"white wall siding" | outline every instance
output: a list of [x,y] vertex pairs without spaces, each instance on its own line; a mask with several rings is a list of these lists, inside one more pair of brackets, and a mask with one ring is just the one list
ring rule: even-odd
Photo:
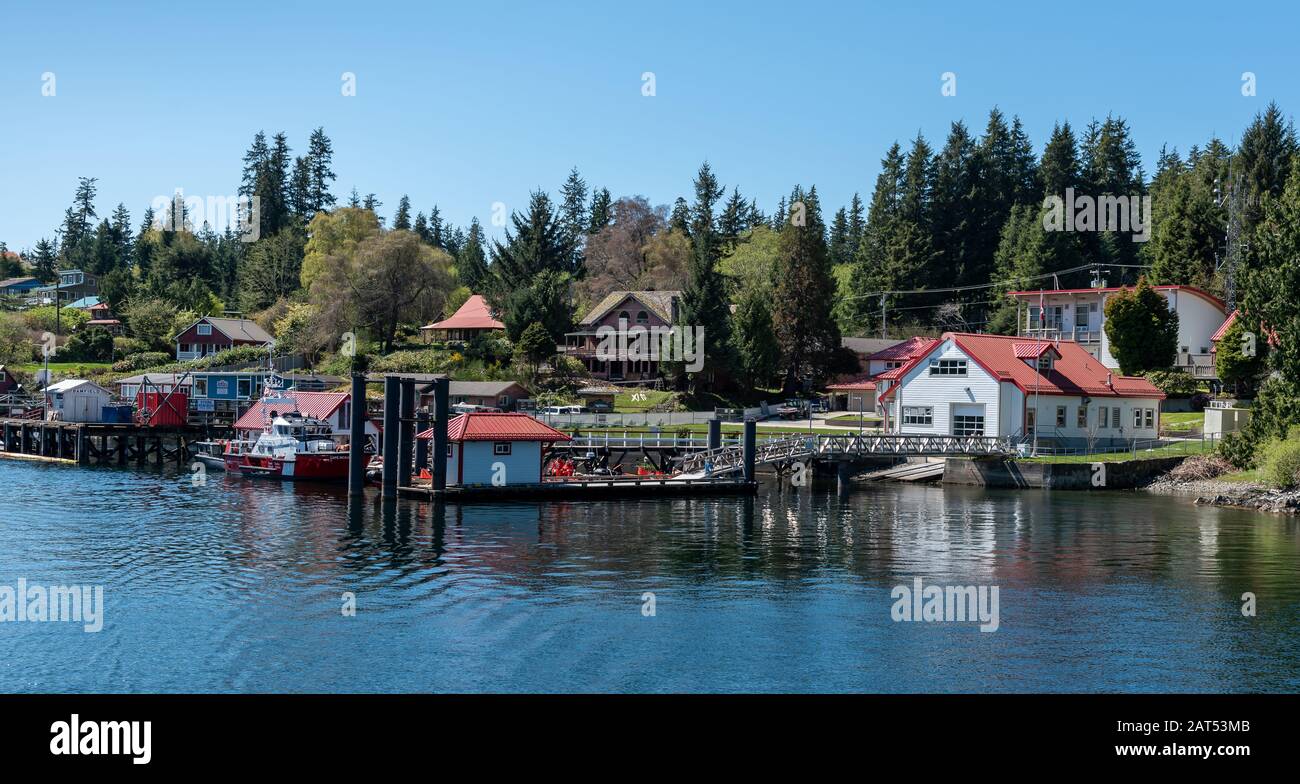
[[[1025,405],[1037,409],[1038,435],[1040,439],[1066,439],[1074,441],[1085,441],[1091,436],[1097,442],[1138,439],[1153,439],[1157,437],[1161,401],[1157,398],[1092,398],[1087,405],[1088,428],[1078,427],[1078,408],[1083,404],[1080,397],[1041,395],[1036,402],[1033,394],[1025,395]],[[1142,426],[1135,428],[1133,424],[1133,411],[1135,409],[1152,411],[1152,428],[1145,427],[1145,412]],[[1065,425],[1061,428],[1056,423],[1059,406],[1065,406]],[[1100,427],[1100,410],[1103,406],[1108,410],[1106,427]],[[1114,411],[1117,407],[1121,413],[1118,425],[1114,420]]]
[[[952,340],[947,340],[904,376],[897,391],[896,431],[904,434],[945,435],[952,433],[952,405],[980,404],[984,406],[984,435],[995,435],[999,433],[1001,417],[999,394],[999,383],[976,362],[959,349]],[[943,359],[967,361],[967,372],[966,376],[930,375],[930,361]],[[930,407],[934,413],[931,426],[911,425],[904,423],[905,409],[915,406]]]
[[1014,383],[1004,382],[1000,384],[999,409],[1000,410],[998,435],[1004,437],[1018,436],[1023,435],[1024,418],[1024,394]]

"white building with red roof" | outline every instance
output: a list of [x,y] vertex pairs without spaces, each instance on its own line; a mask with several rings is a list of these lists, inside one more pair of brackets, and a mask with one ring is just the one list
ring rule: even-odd
[[[1104,327],[1106,301],[1126,287],[1100,287],[1094,288],[1013,291],[1008,294],[1018,303],[1018,334],[1034,338],[1075,341],[1110,369],[1117,369],[1119,364],[1112,355]],[[1166,298],[1169,308],[1179,315],[1177,366],[1198,378],[1211,379],[1215,377],[1211,338],[1224,323],[1227,316],[1225,303],[1217,297],[1195,287],[1178,285],[1160,285],[1152,287]]]
[[900,434],[992,436],[1031,440],[1036,434],[1040,444],[1061,447],[1105,446],[1157,437],[1163,393],[1144,378],[1119,376],[1076,342],[1047,341],[1008,336],[956,333],[947,333],[906,364],[885,374],[895,376],[897,381],[879,396],[886,413],[886,430]]
[[[499,486],[539,484],[542,480],[544,450],[552,443],[570,441],[570,436],[522,413],[502,413],[472,412],[457,416],[448,422],[448,438],[446,480],[447,485],[495,485]],[[432,428],[417,434],[417,440],[432,440],[434,432]]]
[[480,335],[495,332],[504,332],[505,328],[504,324],[495,318],[483,296],[475,294],[469,297],[450,318],[421,327],[421,332],[427,336],[435,339],[455,341],[468,341]]
[[866,364],[866,372],[839,379],[826,387],[832,398],[832,409],[866,413],[877,412],[877,397],[889,388],[898,375],[894,371],[928,349],[935,339],[927,337],[911,337],[861,357],[860,361]]
[[[284,393],[281,399],[269,401],[265,399],[255,402],[235,421],[234,428],[244,434],[261,432],[275,415],[296,411],[304,415],[327,422],[335,435],[350,435],[351,394],[342,392],[303,392],[289,391]],[[366,434],[369,438],[378,436],[380,429],[374,421],[366,419]]]

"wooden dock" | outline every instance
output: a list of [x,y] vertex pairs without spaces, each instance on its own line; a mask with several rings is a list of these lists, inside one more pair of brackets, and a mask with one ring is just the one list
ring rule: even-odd
[[0,420],[0,458],[39,460],[85,465],[108,464],[162,465],[168,461],[184,467],[190,460],[189,444],[205,437],[206,429],[190,427],[154,427],[130,423],[84,423],[6,418]]
[[424,499],[439,497],[449,501],[582,500],[600,500],[610,498],[657,498],[671,496],[750,495],[757,492],[757,482],[733,478],[689,479],[657,478],[650,479],[630,476],[595,479],[548,481],[540,484],[496,486],[487,485],[451,486],[443,490],[434,490],[430,484],[398,487],[399,495]]

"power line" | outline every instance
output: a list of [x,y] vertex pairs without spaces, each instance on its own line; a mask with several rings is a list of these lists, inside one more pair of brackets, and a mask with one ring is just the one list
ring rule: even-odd
[[1147,269],[1152,265],[1140,265],[1101,263],[1090,263],[1090,264],[1033,276],[1018,277],[1014,279],[964,286],[914,290],[883,291],[852,295],[844,297],[845,301],[879,296],[949,293],[986,289],[1013,285],[1023,281],[1031,281],[1059,276],[1075,272],[1100,268],[1113,269]]

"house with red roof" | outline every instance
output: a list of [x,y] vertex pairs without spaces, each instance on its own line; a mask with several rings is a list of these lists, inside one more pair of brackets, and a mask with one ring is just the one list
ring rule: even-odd
[[927,350],[936,339],[920,336],[894,341],[874,352],[860,357],[860,363],[866,363],[866,372],[839,379],[827,386],[831,399],[831,409],[868,413],[877,413],[877,397],[887,390],[897,377],[896,371],[910,360]]
[[959,333],[947,333],[930,344],[927,350],[887,374],[897,379],[880,397],[888,432],[922,435],[994,436],[1028,440],[1037,436],[1039,444],[1068,448],[1117,445],[1136,439],[1156,439],[1163,393],[1144,378],[1119,376],[1077,342],[1037,340],[1023,337]]
[[[1111,353],[1108,338],[1105,333],[1105,306],[1107,301],[1126,287],[1103,287],[1092,288],[1014,291],[1007,294],[1018,303],[1018,335],[1049,340],[1067,340],[1076,342],[1108,368],[1116,369],[1120,366]],[[1215,375],[1211,338],[1227,319],[1226,305],[1221,299],[1198,288],[1180,285],[1158,285],[1152,287],[1164,296],[1169,306],[1179,316],[1177,366],[1200,379],[1214,379]]]
[[421,332],[425,335],[427,340],[435,340],[468,342],[478,336],[495,332],[504,333],[505,327],[503,323],[494,318],[484,296],[473,294],[449,318],[421,327]]
[[[571,440],[570,436],[522,413],[471,412],[459,415],[448,422],[446,485],[494,485],[503,486],[541,484],[545,451],[551,444]],[[417,434],[417,439],[427,441],[433,438],[433,428]]]

